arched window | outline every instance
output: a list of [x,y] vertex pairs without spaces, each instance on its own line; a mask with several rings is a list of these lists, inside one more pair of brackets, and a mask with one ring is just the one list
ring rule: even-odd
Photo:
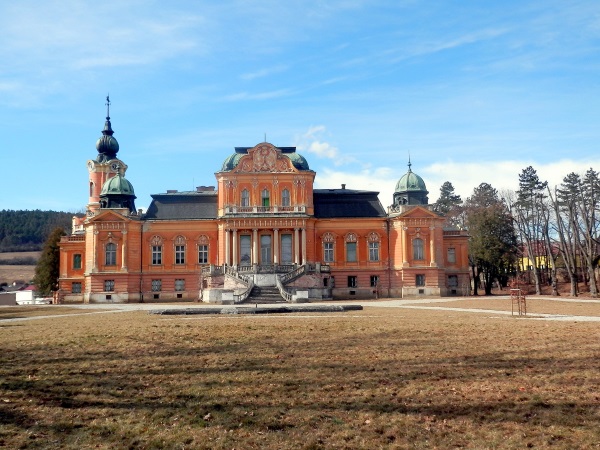
[[110,265],[116,265],[116,256],[117,248],[116,244],[112,243],[107,243],[105,247],[105,265],[109,266]]
[[414,240],[413,238],[413,259],[416,260],[424,260],[424,247],[423,240],[419,238],[415,238]]
[[241,206],[246,207],[250,206],[249,203],[250,203],[249,198],[249,193],[247,189],[243,189],[241,193]]
[[281,197],[281,205],[284,206],[290,206],[290,193],[288,189],[283,189]]
[[270,194],[267,188],[263,189],[261,196],[262,201],[262,205],[263,207],[267,207],[270,206]]

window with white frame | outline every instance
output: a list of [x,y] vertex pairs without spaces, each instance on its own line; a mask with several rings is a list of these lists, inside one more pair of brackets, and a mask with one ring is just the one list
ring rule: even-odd
[[175,264],[180,265],[186,264],[185,263],[185,238],[182,236],[178,236],[175,240]]
[[380,260],[380,239],[377,233],[371,232],[368,237],[368,247],[369,261],[376,262]]
[[205,235],[199,237],[198,244],[198,264],[208,264],[209,258],[209,256],[208,251],[209,253],[208,239]]
[[151,283],[151,288],[153,292],[158,292],[162,290],[162,280],[160,279],[153,279]]
[[424,244],[423,240],[419,238],[415,238],[414,240],[413,238],[413,259],[416,260],[424,260]]
[[242,207],[246,207],[250,206],[249,193],[250,192],[246,189],[243,189],[241,193],[241,205]]
[[162,265],[162,239],[158,236],[154,236],[151,240],[151,261],[152,265]]
[[105,249],[105,265],[109,266],[112,265],[116,265],[116,258],[117,248],[116,244],[110,242],[106,244]]
[[284,206],[290,206],[290,191],[287,189],[283,189],[281,199],[281,205]]
[[357,287],[357,277],[355,276],[348,276],[347,280],[348,280],[347,286],[351,288],[353,288]]
[[175,291],[184,291],[185,289],[185,279],[176,279],[175,282]]
[[357,262],[357,239],[355,233],[348,233],[346,236],[346,262]]
[[323,244],[323,258],[324,262],[330,263],[334,262],[335,258],[334,251],[334,244],[335,238],[333,234],[328,232],[324,234],[322,238]]

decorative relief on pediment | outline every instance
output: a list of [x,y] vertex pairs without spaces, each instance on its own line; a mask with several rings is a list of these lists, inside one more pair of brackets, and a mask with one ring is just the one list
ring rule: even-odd
[[237,172],[293,172],[294,170],[290,160],[281,154],[281,151],[270,144],[262,144],[248,150],[248,155],[243,157],[237,167]]

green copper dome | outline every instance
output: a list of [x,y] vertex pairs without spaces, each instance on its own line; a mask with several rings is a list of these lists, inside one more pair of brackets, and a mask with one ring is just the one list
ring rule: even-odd
[[412,172],[409,167],[408,172],[400,178],[395,187],[395,192],[420,191],[427,191],[425,183],[422,178],[418,175]]
[[226,158],[222,166],[221,171],[229,171],[236,167],[238,165],[239,161],[243,155],[243,154],[238,153],[234,153]]
[[105,182],[102,188],[100,196],[111,195],[118,195],[135,196],[133,187],[131,183],[121,175],[117,174]]
[[[296,147],[277,147],[281,152],[282,155],[289,158],[295,168],[299,170],[310,170],[308,162],[303,156],[296,152]],[[224,161],[222,165],[221,171],[229,171],[235,168],[239,163],[242,157],[248,154],[248,150],[252,147],[236,147],[235,152],[227,157]]]
[[294,153],[285,154],[291,161],[295,168],[299,170],[310,170],[308,163],[304,157],[298,153],[294,152]]
[[425,182],[423,180],[420,176],[412,172],[410,160],[409,159],[408,168],[409,166],[408,172],[401,177],[397,183],[395,189],[393,196],[393,206],[408,205],[428,205],[428,193]]

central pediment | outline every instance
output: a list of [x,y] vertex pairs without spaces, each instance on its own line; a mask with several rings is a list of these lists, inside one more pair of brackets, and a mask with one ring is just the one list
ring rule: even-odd
[[289,158],[283,155],[281,150],[269,143],[262,143],[248,150],[248,154],[242,157],[239,163],[231,172],[244,173],[252,173],[265,172],[269,173],[290,172],[297,172]]

